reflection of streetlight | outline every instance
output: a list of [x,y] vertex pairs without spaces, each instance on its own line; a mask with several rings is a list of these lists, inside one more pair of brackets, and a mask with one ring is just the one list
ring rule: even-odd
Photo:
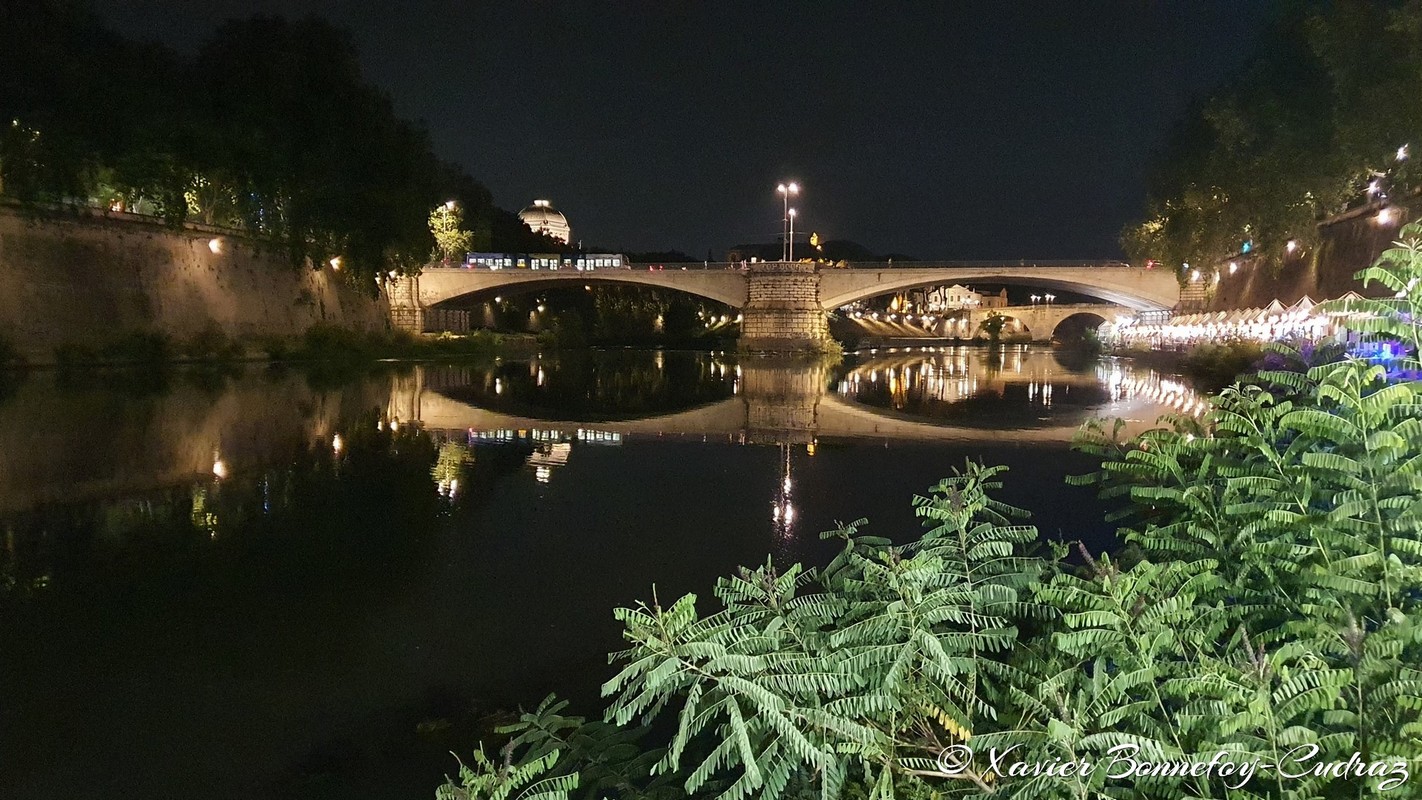
[[788,536],[791,532],[795,511],[791,501],[791,453],[789,444],[781,444],[781,479],[777,489],[777,497],[773,505],[772,516],[773,520],[779,524],[782,534]]
[[789,260],[787,255],[788,237],[786,233],[790,222],[789,196],[798,194],[799,190],[798,184],[793,182],[779,184],[776,191],[781,194],[783,199],[782,241],[782,260]]

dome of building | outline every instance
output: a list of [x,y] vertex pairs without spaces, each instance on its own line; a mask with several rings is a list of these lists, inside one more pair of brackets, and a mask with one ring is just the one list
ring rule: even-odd
[[518,214],[519,218],[535,232],[543,233],[566,244],[570,241],[571,231],[568,221],[563,214],[552,207],[550,201],[541,199],[524,209]]

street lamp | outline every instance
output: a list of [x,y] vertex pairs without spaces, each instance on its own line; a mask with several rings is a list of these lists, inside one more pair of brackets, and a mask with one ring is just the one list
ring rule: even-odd
[[787,232],[790,222],[789,196],[798,195],[799,191],[798,183],[793,182],[779,184],[776,191],[782,195],[783,201],[782,238],[782,260],[788,260],[787,250],[788,244],[788,236]]
[[1031,302],[1034,306],[1040,299],[1039,295],[1034,294],[1029,297]]
[[[441,225],[444,232],[448,232],[452,229],[451,220],[451,215],[456,207],[456,201],[452,199],[442,204],[438,207],[441,215]],[[450,252],[440,245],[440,249],[443,253],[443,264],[448,267],[450,260]]]
[[1056,296],[1052,294],[1045,294],[1044,296],[1047,303],[1049,304],[1053,302],[1056,298]]
[[788,249],[788,256],[787,261],[793,261],[793,245],[794,223],[797,212],[795,208],[789,208],[787,211],[789,226]]

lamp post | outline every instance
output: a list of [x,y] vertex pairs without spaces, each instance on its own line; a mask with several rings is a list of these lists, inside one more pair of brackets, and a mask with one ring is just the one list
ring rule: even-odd
[[793,182],[779,184],[776,191],[781,194],[783,199],[782,240],[782,261],[789,259],[788,252],[789,238],[787,232],[790,225],[790,218],[789,197],[798,194],[799,190],[798,184]]
[[[441,223],[446,234],[451,230],[450,216],[456,205],[456,201],[452,199],[447,201],[440,206],[442,221]],[[441,247],[443,254],[443,265],[448,266],[450,259],[450,255],[449,251]]]
[[789,224],[788,249],[788,256],[787,261],[793,261],[793,247],[794,223],[797,211],[793,208],[788,208],[787,213]]

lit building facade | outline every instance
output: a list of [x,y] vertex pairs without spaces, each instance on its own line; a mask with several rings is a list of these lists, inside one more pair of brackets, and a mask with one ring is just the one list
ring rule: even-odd
[[951,286],[941,286],[912,290],[907,297],[902,299],[895,310],[910,310],[916,313],[936,313],[983,308],[1003,307],[1007,305],[1006,288],[996,295],[984,295],[961,285],[955,284]]

